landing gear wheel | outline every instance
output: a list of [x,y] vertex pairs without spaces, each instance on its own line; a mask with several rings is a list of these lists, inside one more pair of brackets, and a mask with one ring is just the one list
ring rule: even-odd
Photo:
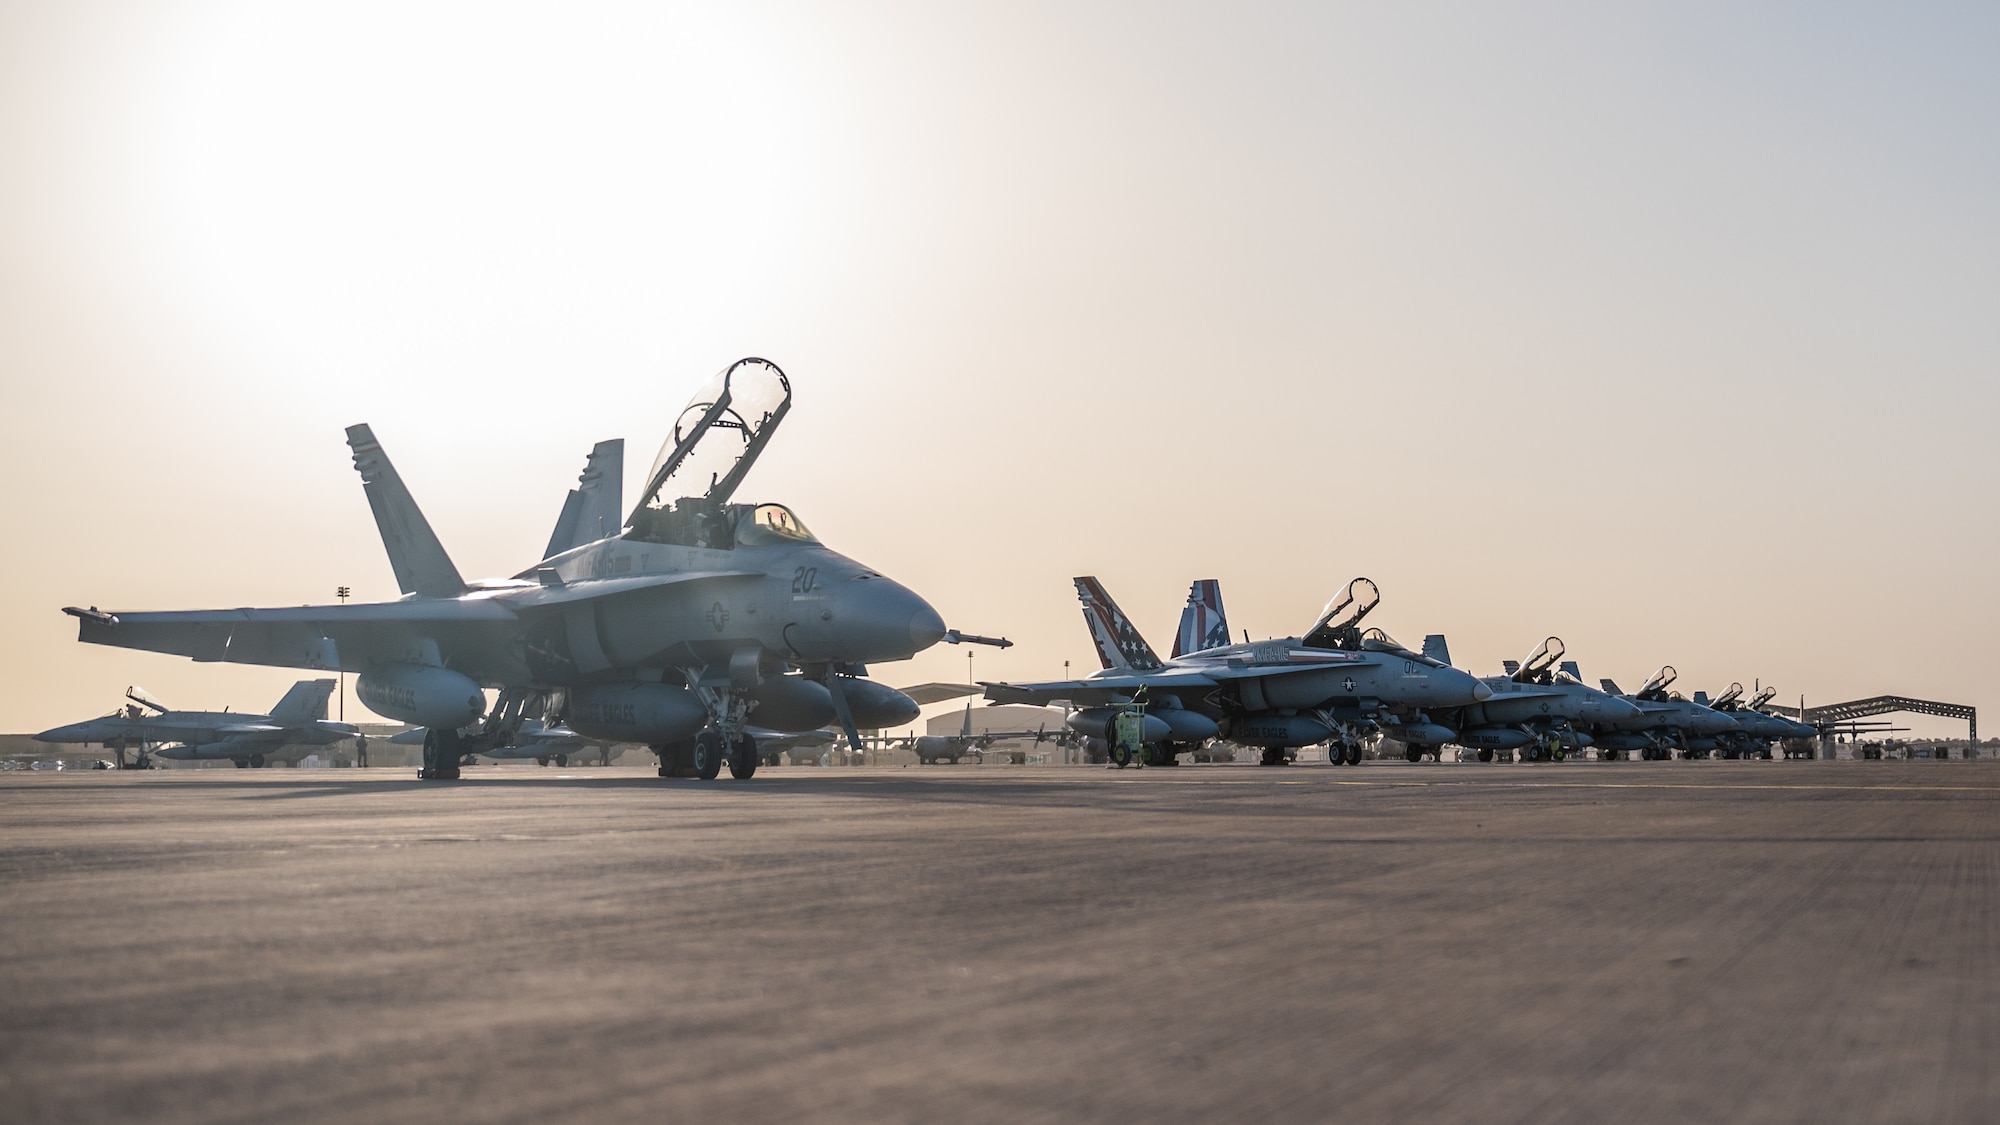
[[566,754],[562,754],[555,756],[556,765],[560,768],[566,768],[568,764],[568,759]]
[[249,763],[251,768],[263,768],[266,763],[264,756],[261,753],[250,755]]
[[1476,751],[1476,759],[1482,763],[1492,763],[1494,756],[1494,752],[1490,749],[1480,749]]
[[1283,766],[1289,764],[1283,748],[1264,748],[1261,753],[1259,764],[1263,766]]
[[1358,766],[1362,760],[1363,749],[1359,743],[1350,743],[1345,746],[1344,755],[1346,764],[1352,766]]
[[460,776],[460,740],[456,731],[441,731],[433,729],[426,732],[423,747],[423,764],[418,773],[418,778],[426,780],[457,780]]
[[545,756],[537,756],[535,760],[540,767],[547,767],[549,764],[549,758]]
[[702,780],[714,780],[719,774],[723,763],[724,751],[721,734],[712,727],[699,732],[694,742],[693,763],[695,776]]
[[760,762],[754,739],[748,733],[738,735],[727,756],[727,763],[732,778],[738,780],[747,780],[753,777]]
[[1424,754],[1420,747],[1411,746],[1406,748],[1404,756],[1406,761],[1413,764],[1418,763],[1423,760]]
[[247,759],[238,758],[232,761],[236,769],[248,768],[248,763]]

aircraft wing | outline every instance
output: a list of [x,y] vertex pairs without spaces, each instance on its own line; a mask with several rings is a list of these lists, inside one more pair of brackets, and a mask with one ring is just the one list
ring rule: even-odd
[[897,689],[920,705],[927,705],[968,696],[979,695],[983,689],[979,684],[958,684],[933,682]]
[[392,660],[414,642],[427,637],[445,648],[460,640],[501,646],[517,621],[514,611],[491,597],[477,594],[458,598],[415,598],[394,602],[341,605],[102,614],[79,617],[79,641],[183,656],[204,662],[226,662],[300,668],[365,670],[373,653]]
[[250,723],[221,726],[216,729],[217,733],[228,735],[247,735],[281,733],[289,728],[267,724]]
[[1216,680],[1200,673],[1183,670],[1166,670],[1154,673],[1129,673],[1078,680],[1015,684],[982,682],[985,698],[996,703],[1027,703],[1042,704],[1062,700],[1089,705],[1111,702],[1115,699],[1130,696],[1143,686],[1150,692],[1206,692],[1220,686]]

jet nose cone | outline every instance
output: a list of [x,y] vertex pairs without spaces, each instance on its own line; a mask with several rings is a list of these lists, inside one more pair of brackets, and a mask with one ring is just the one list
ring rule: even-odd
[[1485,702],[1493,697],[1494,692],[1491,687],[1475,678],[1467,676],[1470,681],[1470,692],[1472,699],[1476,702]]
[[835,660],[858,663],[885,662],[905,659],[941,640],[946,631],[940,615],[914,592],[886,578],[871,576],[867,580],[853,582],[842,596],[833,616],[832,650],[825,654]]
[[947,631],[941,616],[930,606],[912,593],[918,607],[909,619],[909,635],[914,651],[922,651],[941,641]]
[[1642,713],[1639,707],[1626,700],[1611,697],[1604,700],[1603,707],[1607,720],[1615,722],[1622,722],[1637,719]]
[[32,736],[35,741],[51,743],[78,741],[77,732],[79,728],[75,724],[46,730]]

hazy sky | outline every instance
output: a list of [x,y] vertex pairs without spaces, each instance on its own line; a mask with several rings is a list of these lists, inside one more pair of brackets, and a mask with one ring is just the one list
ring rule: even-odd
[[[1163,651],[1191,578],[1220,577],[1233,627],[1261,636],[1297,631],[1348,577],[1369,574],[1385,593],[1374,620],[1405,641],[1444,631],[1460,664],[1485,673],[1557,633],[1586,671],[1633,684],[1667,661],[1690,690],[1761,678],[1813,703],[1890,691],[1984,704],[1999,673],[1993,421],[2000,338],[2000,10],[1991,5],[895,3],[567,6],[0,3],[0,480],[0,730],[31,730],[110,709],[130,682],[183,706],[263,708],[299,674],[77,645],[65,603],[128,610],[325,602],[340,583],[371,599],[397,593],[341,433],[369,421],[465,574],[512,574],[533,562],[593,441],[628,437],[628,493],[684,400],[733,358],[766,355],[792,374],[797,406],[743,493],[790,503],[826,542],[923,592],[953,625],[1019,642],[976,658],[980,678],[1044,678],[1094,667],[1068,577],[1096,573]],[[892,684],[965,675],[964,651],[947,646],[876,674]]]

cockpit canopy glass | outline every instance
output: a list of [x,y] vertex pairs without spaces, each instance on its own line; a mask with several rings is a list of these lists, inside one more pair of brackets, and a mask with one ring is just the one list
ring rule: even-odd
[[1663,666],[1650,677],[1640,689],[1638,694],[1643,696],[1655,693],[1664,693],[1677,677],[1677,671],[1671,665]]
[[792,542],[810,543],[818,541],[790,509],[781,504],[767,503],[751,507],[739,521],[736,540],[740,545],[761,546]]
[[1361,637],[1358,623],[1380,602],[1379,590],[1372,581],[1364,577],[1358,577],[1350,581],[1341,594],[1328,603],[1302,641],[1306,647],[1352,649],[1358,647]]
[[1551,682],[1549,672],[1557,663],[1565,650],[1563,642],[1558,637],[1549,637],[1530,654],[1513,677],[1517,682]]
[[752,357],[733,364],[703,388],[680,414],[652,467],[643,496],[626,521],[634,536],[647,541],[726,548],[731,534],[724,508],[787,412],[792,398],[788,380],[777,365]]
[[789,408],[791,395],[788,379],[774,363],[750,357],[731,365],[694,396],[678,417],[650,471],[640,507],[633,512],[635,518],[646,508],[663,509],[682,499],[699,498],[717,506],[726,503]]

